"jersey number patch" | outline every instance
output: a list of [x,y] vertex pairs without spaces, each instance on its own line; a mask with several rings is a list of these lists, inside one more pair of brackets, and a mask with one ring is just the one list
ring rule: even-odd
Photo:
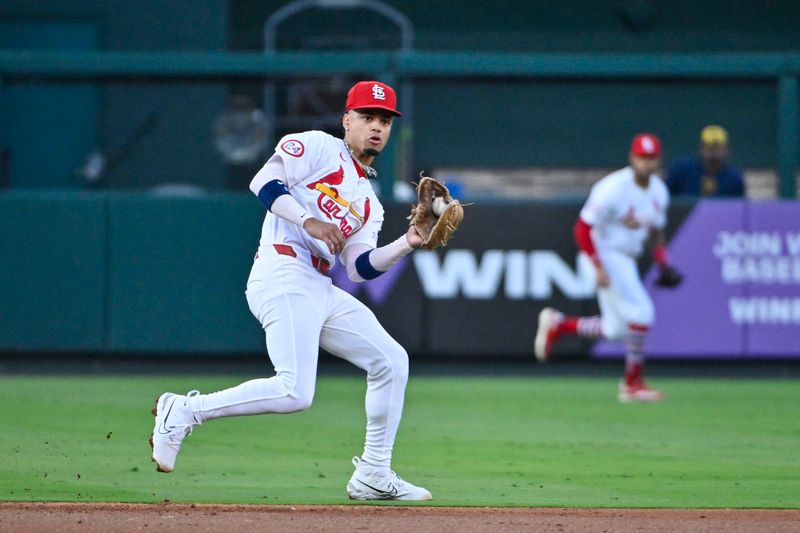
[[291,139],[281,144],[281,149],[287,154],[297,158],[301,157],[304,153],[304,145],[299,140]]

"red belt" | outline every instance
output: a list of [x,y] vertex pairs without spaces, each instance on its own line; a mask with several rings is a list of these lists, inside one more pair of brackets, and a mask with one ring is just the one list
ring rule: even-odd
[[[326,276],[327,275],[330,267],[330,263],[326,259],[311,255],[311,266]],[[278,254],[297,258],[297,254],[291,246],[283,244],[272,244]]]

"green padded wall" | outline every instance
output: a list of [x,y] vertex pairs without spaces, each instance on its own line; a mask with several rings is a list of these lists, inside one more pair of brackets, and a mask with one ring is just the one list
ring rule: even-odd
[[107,240],[105,195],[74,193],[67,195],[55,193],[0,193],[0,350],[95,350],[104,347],[105,321],[106,250]]
[[244,295],[245,285],[259,238],[264,209],[250,194],[217,194],[205,197],[162,197],[143,193],[111,196],[109,210],[109,231],[112,236],[109,253],[109,349],[122,351],[179,352],[256,351],[263,348],[263,334],[258,323],[251,315]]

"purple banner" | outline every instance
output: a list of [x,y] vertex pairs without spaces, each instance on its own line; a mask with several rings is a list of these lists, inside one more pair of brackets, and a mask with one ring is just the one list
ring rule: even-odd
[[736,318],[748,326],[745,331],[745,352],[754,355],[783,355],[800,357],[800,204],[787,202],[750,203],[748,223],[753,251],[748,251],[737,258],[736,272],[747,284],[747,299],[737,303]]
[[[645,283],[656,307],[656,322],[648,339],[647,354],[661,358],[756,357],[800,357],[800,203],[784,201],[753,202],[741,201],[701,201],[694,209],[669,244],[669,260],[685,274],[684,284],[673,290],[654,288],[655,267],[646,274]],[[621,344],[602,341],[594,347],[596,357],[610,357],[623,355]]]
[[371,301],[377,304],[382,304],[392,292],[399,278],[405,270],[408,258],[404,257],[396,264],[384,274],[372,280],[360,283],[351,281],[348,276],[347,271],[340,261],[336,263],[330,272],[334,285],[353,295],[357,295],[362,289],[366,291]]

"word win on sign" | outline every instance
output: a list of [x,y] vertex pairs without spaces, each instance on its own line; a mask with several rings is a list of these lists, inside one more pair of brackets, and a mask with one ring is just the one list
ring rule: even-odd
[[445,299],[461,296],[470,299],[491,299],[501,295],[511,299],[549,299],[555,287],[570,299],[586,299],[594,296],[596,285],[595,270],[589,259],[578,253],[575,270],[557,254],[549,250],[486,250],[479,259],[475,251],[467,250],[449,250],[441,258],[436,252],[418,252],[413,255],[414,264],[425,294],[430,298]]

